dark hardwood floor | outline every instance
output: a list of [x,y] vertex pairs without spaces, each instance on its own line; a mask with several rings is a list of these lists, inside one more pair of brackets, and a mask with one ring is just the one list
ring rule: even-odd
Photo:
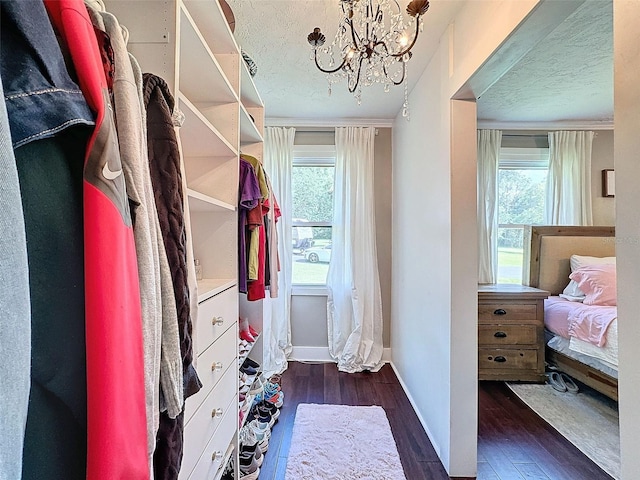
[[[279,420],[274,426],[268,450],[259,476],[259,480],[284,480],[296,407],[300,403],[315,403],[361,405],[378,405],[384,408],[390,423],[407,480],[430,480],[449,479],[391,367],[387,364],[377,373],[348,374],[339,372],[334,364],[311,364],[290,362],[289,369],[283,374],[282,383],[285,399]],[[479,401],[478,480],[612,480],[609,476],[520,401],[502,382],[480,382]]]

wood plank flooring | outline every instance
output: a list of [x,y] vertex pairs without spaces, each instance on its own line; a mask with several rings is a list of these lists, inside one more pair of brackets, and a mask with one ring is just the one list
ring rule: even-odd
[[[296,407],[300,403],[314,403],[360,405],[379,405],[384,408],[390,423],[407,480],[437,480],[449,478],[411,406],[391,367],[387,364],[377,373],[348,374],[339,372],[334,364],[311,364],[292,362],[282,378],[282,386],[285,393],[285,400],[279,420],[274,426],[268,450],[259,476],[259,480],[284,480]],[[612,480],[609,476],[527,407],[502,382],[480,382],[479,403],[478,480]]]

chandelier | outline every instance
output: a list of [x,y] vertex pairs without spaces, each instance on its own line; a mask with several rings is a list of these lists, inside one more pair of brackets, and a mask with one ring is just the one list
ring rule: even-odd
[[429,0],[411,0],[406,9],[409,18],[406,22],[397,0],[340,0],[341,16],[336,35],[331,44],[324,46],[326,38],[318,26],[306,37],[313,50],[311,57],[319,71],[327,74],[330,95],[331,85],[346,78],[349,92],[353,94],[360,105],[362,85],[368,86],[378,83],[384,85],[384,91],[388,93],[391,85],[400,85],[404,83],[405,93],[402,115],[408,116],[407,64],[412,55],[411,51],[423,26],[421,17],[429,8]]

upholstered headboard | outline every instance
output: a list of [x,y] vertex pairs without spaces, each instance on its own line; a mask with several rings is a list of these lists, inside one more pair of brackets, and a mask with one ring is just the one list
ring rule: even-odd
[[525,230],[524,245],[525,271],[523,277],[524,283],[530,286],[549,291],[551,295],[557,295],[563,291],[569,281],[570,268],[569,259],[572,254],[600,257],[615,256],[615,227],[587,226],[527,226]]

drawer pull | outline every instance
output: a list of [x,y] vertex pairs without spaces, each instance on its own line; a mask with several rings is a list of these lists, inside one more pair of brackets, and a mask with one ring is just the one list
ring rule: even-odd
[[494,337],[499,338],[506,338],[507,336],[508,335],[504,332],[500,331],[494,333]]
[[212,411],[212,418],[219,417],[221,417],[223,414],[223,410],[222,408],[218,408]]
[[495,362],[503,363],[506,362],[506,358],[503,356],[496,356],[494,359]]
[[223,458],[223,454],[221,451],[217,451],[212,454],[212,461],[214,462]]
[[211,370],[214,371],[218,371],[222,370],[223,366],[224,365],[220,362],[216,362],[212,364]]
[[506,315],[507,313],[507,311],[506,310],[499,308],[501,309],[496,309],[493,313],[496,315]]
[[212,325],[216,326],[220,326],[223,325],[224,321],[224,318],[222,317],[214,317],[212,320]]

